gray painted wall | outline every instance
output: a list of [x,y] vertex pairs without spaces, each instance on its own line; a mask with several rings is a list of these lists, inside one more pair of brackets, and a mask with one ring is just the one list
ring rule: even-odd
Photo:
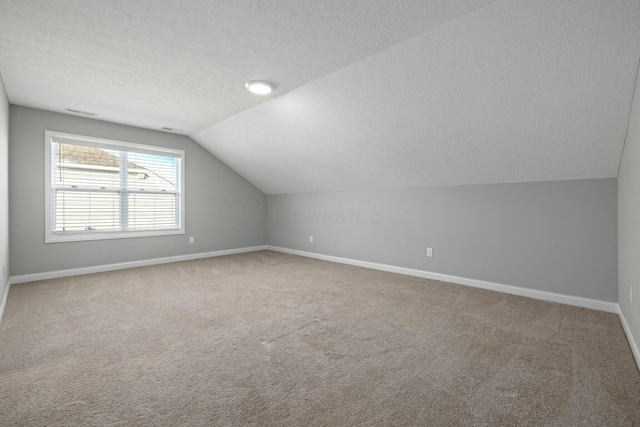
[[[313,193],[267,196],[267,244],[275,246],[392,265],[613,302],[617,301],[617,179],[588,180],[402,189],[370,191]],[[433,258],[426,258],[426,247],[433,247]],[[309,243],[309,235],[313,235],[315,242]]]
[[3,81],[0,74],[0,269],[4,268],[4,275],[0,276],[0,305],[10,276],[9,253],[9,204],[8,181],[8,157],[9,113],[9,105]]
[[[9,196],[11,221],[10,234],[11,271],[14,276],[67,269],[227,249],[264,245],[266,232],[264,214],[265,195],[242,177],[188,137],[23,107],[11,105],[10,109],[9,158]],[[186,153],[185,165],[186,177],[186,235],[119,239],[83,242],[45,243],[44,190],[44,130],[51,130],[138,143],[185,149]],[[188,244],[188,236],[195,236],[195,244]]]
[[[620,306],[636,343],[640,345],[640,75],[637,82],[626,141],[619,172],[618,183],[618,217],[619,249],[619,278],[618,289]],[[633,301],[630,295],[633,288]],[[640,360],[637,361],[640,367]]]

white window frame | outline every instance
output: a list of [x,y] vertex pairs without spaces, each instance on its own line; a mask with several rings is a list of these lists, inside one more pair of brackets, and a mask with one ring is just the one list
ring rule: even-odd
[[[185,150],[113,140],[46,130],[45,135],[45,243],[101,240],[108,239],[131,238],[185,234]],[[52,172],[55,160],[52,156],[52,139],[59,141],[65,140],[72,144],[119,150],[126,150],[159,155],[166,154],[180,159],[180,177],[179,202],[179,227],[174,229],[152,230],[136,230],[98,231],[56,232],[53,228],[52,189]]]

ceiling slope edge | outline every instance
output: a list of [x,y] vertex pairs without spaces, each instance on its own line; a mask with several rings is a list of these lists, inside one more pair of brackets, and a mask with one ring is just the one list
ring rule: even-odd
[[194,139],[267,194],[275,194],[395,188],[607,178],[615,178],[623,146],[640,48],[640,29],[633,23],[640,20],[640,3],[619,0],[605,6],[595,0],[581,2],[545,0],[533,3],[525,1],[496,2],[421,34],[191,135]]

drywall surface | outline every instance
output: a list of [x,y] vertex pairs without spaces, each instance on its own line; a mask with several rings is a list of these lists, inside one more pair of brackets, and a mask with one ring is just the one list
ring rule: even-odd
[[198,132],[191,137],[269,195],[314,192],[606,178],[616,178],[625,137],[640,46],[640,2],[636,0],[512,0],[494,2],[476,10]]
[[[191,133],[280,95],[495,0],[378,0],[356,1],[331,0],[271,1],[178,1],[174,0],[134,1],[68,1],[30,0],[0,2],[0,49],[9,97],[14,103],[57,112],[69,107],[98,112],[100,118],[109,121],[156,129],[166,126],[179,128]],[[268,97],[256,97],[244,90],[245,81],[254,79],[268,79],[277,86],[274,94]]]
[[[148,130],[17,106],[10,106],[10,149],[9,192],[11,223],[10,234],[10,247],[12,275],[20,275],[196,253],[260,245],[265,245],[264,194],[243,178],[188,137]],[[186,235],[181,235],[45,244],[44,183],[44,130],[49,130],[181,149],[185,150],[186,194]],[[195,244],[188,244],[189,236],[195,236]]]
[[[616,179],[611,179],[399,189],[371,191],[311,193],[267,196],[267,244],[282,247],[439,273],[613,302],[617,301],[617,258]],[[433,258],[426,257],[427,247],[433,248]]]
[[8,179],[8,166],[9,116],[9,106],[1,75],[0,76],[0,269],[5,268],[0,280],[0,304],[1,306],[8,280],[10,276],[9,255],[9,202]]
[[[640,343],[640,78],[639,76],[634,97],[627,136],[618,178],[618,195],[619,282],[618,293],[620,307],[636,343]],[[631,294],[633,288],[633,299]],[[640,358],[638,362],[640,367]]]

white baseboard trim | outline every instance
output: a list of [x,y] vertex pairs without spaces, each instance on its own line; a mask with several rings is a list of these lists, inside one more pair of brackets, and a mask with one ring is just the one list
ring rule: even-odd
[[12,278],[10,277],[6,284],[6,286],[2,301],[0,304],[0,323],[1,325],[2,321],[4,313],[8,298],[9,292],[12,282]]
[[618,314],[639,370],[640,370],[640,351],[622,311],[617,303],[519,287],[479,280],[383,264],[321,254],[267,245],[256,246],[192,254],[128,262],[56,271],[16,276],[9,277],[0,306],[0,325],[5,310],[11,285],[21,283],[87,274],[168,263],[258,251],[263,250],[269,250],[323,260],[378,270],[453,283],[548,301],[614,313]]
[[267,249],[279,252],[285,253],[345,264],[407,275],[429,279],[443,281],[516,295],[542,300],[598,310],[613,313],[619,313],[618,303],[598,300],[581,297],[502,284],[467,278],[443,274],[420,270],[383,264],[339,257],[267,245]]
[[619,306],[618,314],[630,346],[637,365],[640,371],[640,351],[636,342],[632,334],[623,312]]
[[266,249],[266,245],[259,246],[231,249],[167,257],[112,264],[78,268],[31,274],[15,276],[12,276],[11,283],[15,284],[65,277],[102,272],[132,268],[162,264],[175,262],[192,260],[213,257],[251,252],[258,251]]

